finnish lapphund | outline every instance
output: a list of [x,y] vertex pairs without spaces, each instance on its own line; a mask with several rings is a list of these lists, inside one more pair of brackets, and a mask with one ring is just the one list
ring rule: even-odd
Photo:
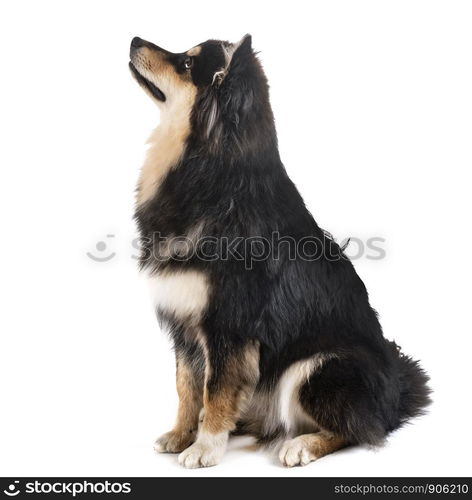
[[385,339],[375,311],[370,305],[366,288],[340,246],[318,226],[281,162],[266,77],[248,35],[237,43],[209,39],[183,53],[173,53],[137,37],[131,41],[130,68],[134,77],[160,109],[160,123],[151,136],[148,153],[139,178],[135,216],[140,234],[141,268],[149,275],[159,321],[168,329],[175,348],[177,389],[180,401],[175,427],[155,442],[157,452],[179,453],[178,462],[188,468],[212,466],[221,461],[231,434],[251,434],[262,443],[275,443],[281,463],[287,466],[304,465],[346,446],[359,444],[380,445],[387,434],[421,413],[430,400],[426,373],[393,342]]

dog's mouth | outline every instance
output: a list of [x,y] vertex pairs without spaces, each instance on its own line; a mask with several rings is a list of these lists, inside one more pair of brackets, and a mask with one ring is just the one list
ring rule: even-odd
[[154,84],[143,76],[141,75],[132,62],[129,62],[129,66],[132,73],[138,82],[145,88],[158,100],[162,102],[166,102],[166,97],[164,93]]

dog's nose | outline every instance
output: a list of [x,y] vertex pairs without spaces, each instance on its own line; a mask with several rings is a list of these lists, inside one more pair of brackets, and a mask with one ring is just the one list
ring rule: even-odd
[[134,48],[138,48],[143,46],[145,41],[138,37],[134,37],[131,42],[131,47]]

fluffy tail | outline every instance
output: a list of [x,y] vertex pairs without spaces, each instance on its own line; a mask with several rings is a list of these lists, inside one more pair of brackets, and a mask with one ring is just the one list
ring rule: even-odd
[[398,353],[400,394],[399,417],[399,425],[403,425],[411,418],[425,414],[425,407],[432,402],[430,397],[431,391],[428,385],[429,377],[425,371],[421,367],[419,362],[406,355],[401,352],[399,347],[395,345]]

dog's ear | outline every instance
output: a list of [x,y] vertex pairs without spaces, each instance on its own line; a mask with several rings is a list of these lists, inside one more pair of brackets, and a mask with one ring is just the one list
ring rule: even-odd
[[246,34],[240,41],[233,44],[233,51],[228,66],[227,73],[236,73],[244,68],[246,62],[253,56],[252,43],[252,38],[250,34]]
[[237,42],[223,45],[223,49],[225,57],[225,66],[216,72],[213,77],[213,85],[220,86],[230,72],[235,73],[242,68],[244,62],[249,56],[253,54],[252,47],[252,38],[250,34],[246,34],[242,39]]
[[214,73],[212,85],[206,88],[199,96],[199,112],[195,114],[199,122],[199,129],[203,131],[205,138],[215,137],[217,143],[223,130],[222,116],[233,126],[238,126],[247,114],[254,100],[254,90],[251,83],[251,62],[254,57],[251,35],[247,34],[238,42],[232,44],[226,43],[222,46],[225,57],[225,66]]
[[240,41],[235,44],[236,48],[235,52],[233,57],[238,56],[242,56],[252,54],[252,36],[249,34],[245,34]]
[[251,107],[254,101],[254,86],[257,79],[257,64],[255,64],[255,55],[252,46],[252,40],[251,35],[247,34],[240,41],[233,45],[234,49],[231,60],[227,70],[227,74],[223,82],[222,90],[227,92],[227,111],[232,113],[234,123],[239,123],[247,113]]

